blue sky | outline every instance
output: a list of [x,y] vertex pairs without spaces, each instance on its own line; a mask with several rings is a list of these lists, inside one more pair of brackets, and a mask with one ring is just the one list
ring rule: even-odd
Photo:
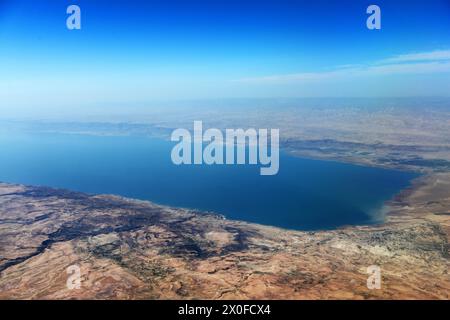
[[[36,0],[0,0],[0,109],[12,106],[79,105],[114,102],[143,102],[151,100],[247,97],[326,97],[353,96],[357,97],[446,96],[450,95],[450,0],[408,1],[395,0],[387,1],[344,0],[334,1],[246,1],[242,0],[174,1]],[[82,15],[82,29],[69,31],[66,27],[66,7],[71,4],[80,5]],[[366,26],[366,7],[371,4],[380,5],[382,15],[382,30],[368,30]]]

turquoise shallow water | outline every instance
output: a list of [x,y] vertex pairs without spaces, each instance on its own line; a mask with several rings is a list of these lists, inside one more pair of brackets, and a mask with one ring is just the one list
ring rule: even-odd
[[412,179],[418,176],[414,173],[359,166],[334,162],[297,158],[284,153],[280,154],[280,170],[276,176],[260,176],[259,166],[241,165],[202,165],[176,166],[171,162],[170,153],[174,143],[160,139],[140,137],[108,137],[81,135],[47,134],[19,134],[11,135],[1,134],[0,139],[0,181],[33,185],[42,185],[93,193],[106,193],[153,201],[161,204],[207,210],[224,214],[227,218],[247,221],[293,229],[304,230],[328,229],[350,224],[363,224],[377,222],[383,203],[409,184]]

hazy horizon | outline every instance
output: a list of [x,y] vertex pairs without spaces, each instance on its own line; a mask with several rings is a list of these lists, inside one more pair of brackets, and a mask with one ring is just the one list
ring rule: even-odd
[[81,11],[82,30],[68,30],[66,25],[68,1],[12,1],[0,0],[0,114],[11,108],[60,108],[118,103],[126,105],[141,101],[239,98],[340,97],[450,96],[450,4],[444,0],[396,2],[382,0],[377,2],[381,9],[382,30],[369,30],[366,26],[368,2],[316,1],[312,3],[304,1],[251,1],[243,3],[238,1],[195,1],[188,4],[182,1],[173,0],[162,3],[133,1],[77,1]]

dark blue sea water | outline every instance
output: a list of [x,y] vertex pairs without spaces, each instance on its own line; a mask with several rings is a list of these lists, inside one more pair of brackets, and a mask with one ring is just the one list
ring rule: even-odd
[[362,224],[379,222],[383,203],[409,184],[418,175],[413,173],[359,166],[334,162],[298,158],[282,153],[280,157],[280,169],[277,176],[260,176],[258,166],[242,165],[203,165],[177,166],[171,163],[170,153],[174,143],[160,139],[140,137],[108,137],[81,135],[47,134],[19,134],[11,135],[1,134],[0,139],[0,181],[33,185],[42,185],[93,193],[106,193],[153,201],[161,204],[213,211],[222,214],[229,218],[294,229],[304,230],[327,229],[350,224]]

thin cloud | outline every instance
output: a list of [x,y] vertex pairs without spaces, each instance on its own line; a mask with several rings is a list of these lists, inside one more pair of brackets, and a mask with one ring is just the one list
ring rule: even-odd
[[339,66],[329,71],[297,73],[238,79],[237,82],[256,83],[267,83],[301,81],[316,81],[349,77],[380,75],[413,74],[445,73],[450,72],[450,50],[442,50],[429,52],[399,55],[394,57],[382,60],[366,65],[351,65]]
[[436,50],[436,51],[417,53],[399,55],[388,59],[383,60],[380,62],[387,63],[410,62],[415,61],[435,61],[450,60],[450,50]]

